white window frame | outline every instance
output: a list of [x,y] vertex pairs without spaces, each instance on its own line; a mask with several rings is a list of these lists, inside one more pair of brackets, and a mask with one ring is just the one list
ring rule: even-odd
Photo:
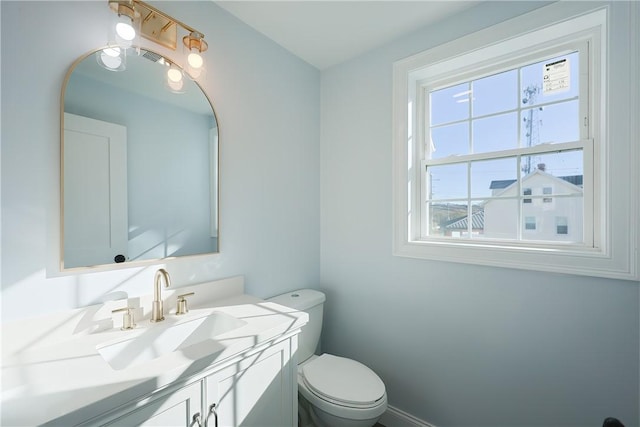
[[[638,155],[630,136],[640,134],[640,125],[632,120],[640,111],[637,99],[620,107],[607,107],[610,94],[609,38],[611,7],[575,6],[559,2],[394,63],[393,148],[393,254],[399,256],[592,276],[638,280],[638,208],[637,183],[633,182],[627,196],[624,215],[612,215],[612,198],[607,193],[622,182],[611,180],[610,140],[614,138],[619,142],[625,131],[630,152]],[[455,65],[459,71],[470,70],[522,50],[522,46],[529,46],[529,51],[544,51],[545,47],[584,36],[595,47],[591,49],[597,57],[590,58],[589,85],[590,138],[593,142],[593,157],[585,158],[585,165],[592,164],[591,181],[583,184],[593,189],[592,208],[584,210],[585,222],[593,225],[593,245],[563,247],[559,245],[494,243],[423,238],[420,228],[421,178],[419,126],[419,110],[420,82],[432,75],[441,75]],[[638,62],[633,49],[638,47],[638,7],[631,2],[623,6],[628,8],[629,24],[630,85],[637,90]],[[626,128],[610,126],[612,109],[632,108]],[[630,180],[639,177],[629,162],[627,166]]]
[[[421,170],[419,186],[427,182],[427,169],[431,166],[458,164],[469,164],[475,161],[517,157],[519,158],[532,155],[542,155],[577,149],[583,151],[584,161],[583,182],[589,185],[593,182],[592,152],[594,144],[590,134],[592,120],[590,116],[589,99],[590,90],[588,58],[594,53],[599,57],[597,47],[589,47],[597,43],[598,35],[594,32],[580,32],[567,41],[567,36],[557,39],[547,40],[537,48],[530,43],[538,38],[534,35],[526,37],[525,49],[521,46],[511,47],[514,51],[505,56],[501,51],[499,57],[484,59],[481,64],[464,65],[466,54],[444,61],[438,66],[440,75],[430,73],[430,66],[410,74],[419,88],[416,92],[416,141],[422,141],[424,145],[417,144],[414,156],[416,160],[414,167]],[[429,116],[428,112],[429,92],[483,78],[566,55],[572,52],[579,52],[579,64],[571,64],[580,71],[578,99],[580,105],[578,122],[579,130],[579,140],[550,144],[540,144],[530,147],[520,147],[492,152],[471,153],[429,160],[426,146],[430,144],[428,124],[420,118]],[[413,234],[415,239],[436,240],[443,238],[428,236],[429,232],[427,209],[421,209],[421,217],[416,216],[412,228],[421,232]],[[597,236],[593,236],[592,229],[599,229],[599,223],[592,224],[592,217],[588,215],[584,217],[585,228],[582,234],[585,242],[571,243],[577,246],[598,246]],[[518,231],[517,239],[497,243],[520,247],[534,246],[555,247],[559,245],[566,247],[567,243],[557,242],[538,243],[539,241],[529,240]],[[528,189],[532,196],[542,190],[523,187],[523,197],[514,196],[525,204],[539,204],[543,202],[543,197],[524,198]],[[585,212],[593,212],[593,205],[591,187],[587,187],[582,196]],[[419,206],[425,206],[427,201],[428,184],[421,188]],[[592,101],[594,110],[600,107],[599,99],[596,95]],[[474,118],[468,116],[469,129]],[[500,50],[502,44],[498,44],[492,51]],[[517,185],[521,186],[524,182],[519,179]],[[500,59],[508,55],[507,61]],[[495,111],[494,115],[504,113]],[[474,201],[468,199],[470,206]],[[423,159],[419,164],[416,159]],[[459,71],[462,63],[463,71]]]

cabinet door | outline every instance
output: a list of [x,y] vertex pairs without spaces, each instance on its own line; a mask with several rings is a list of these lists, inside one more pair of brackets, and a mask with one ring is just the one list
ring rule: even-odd
[[297,387],[295,359],[291,359],[291,345],[296,345],[295,338],[284,341],[252,355],[226,368],[211,375],[205,379],[207,410],[215,404],[215,413],[209,412],[208,427],[281,427],[297,425]]
[[119,427],[130,426],[193,427],[199,426],[199,422],[194,419],[195,414],[201,414],[202,396],[201,381],[189,386],[148,398],[133,405],[106,423],[100,423],[101,426],[115,426]]

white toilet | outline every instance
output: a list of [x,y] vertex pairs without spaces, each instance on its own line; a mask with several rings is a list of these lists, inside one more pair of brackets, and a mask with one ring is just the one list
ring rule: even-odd
[[299,427],[372,427],[387,409],[387,397],[384,383],[373,371],[361,363],[351,359],[325,354],[318,356],[314,354],[319,341],[322,325],[325,296],[322,292],[309,289],[302,289],[268,299],[268,301],[309,313],[309,323],[303,327],[298,340],[298,393]]

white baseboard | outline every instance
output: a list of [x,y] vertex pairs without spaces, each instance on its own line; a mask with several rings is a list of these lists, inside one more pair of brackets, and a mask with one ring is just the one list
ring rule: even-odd
[[387,427],[436,427],[433,425],[428,423],[392,406],[388,406],[387,411],[381,416],[379,423]]

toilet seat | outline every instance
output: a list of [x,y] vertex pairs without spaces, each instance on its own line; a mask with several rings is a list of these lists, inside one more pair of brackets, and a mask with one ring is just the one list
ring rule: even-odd
[[380,400],[385,396],[385,386],[381,379],[369,368],[361,363],[354,360],[328,354],[324,354],[306,363],[302,366],[303,381],[309,390],[323,400],[342,406],[365,409],[380,405]]

